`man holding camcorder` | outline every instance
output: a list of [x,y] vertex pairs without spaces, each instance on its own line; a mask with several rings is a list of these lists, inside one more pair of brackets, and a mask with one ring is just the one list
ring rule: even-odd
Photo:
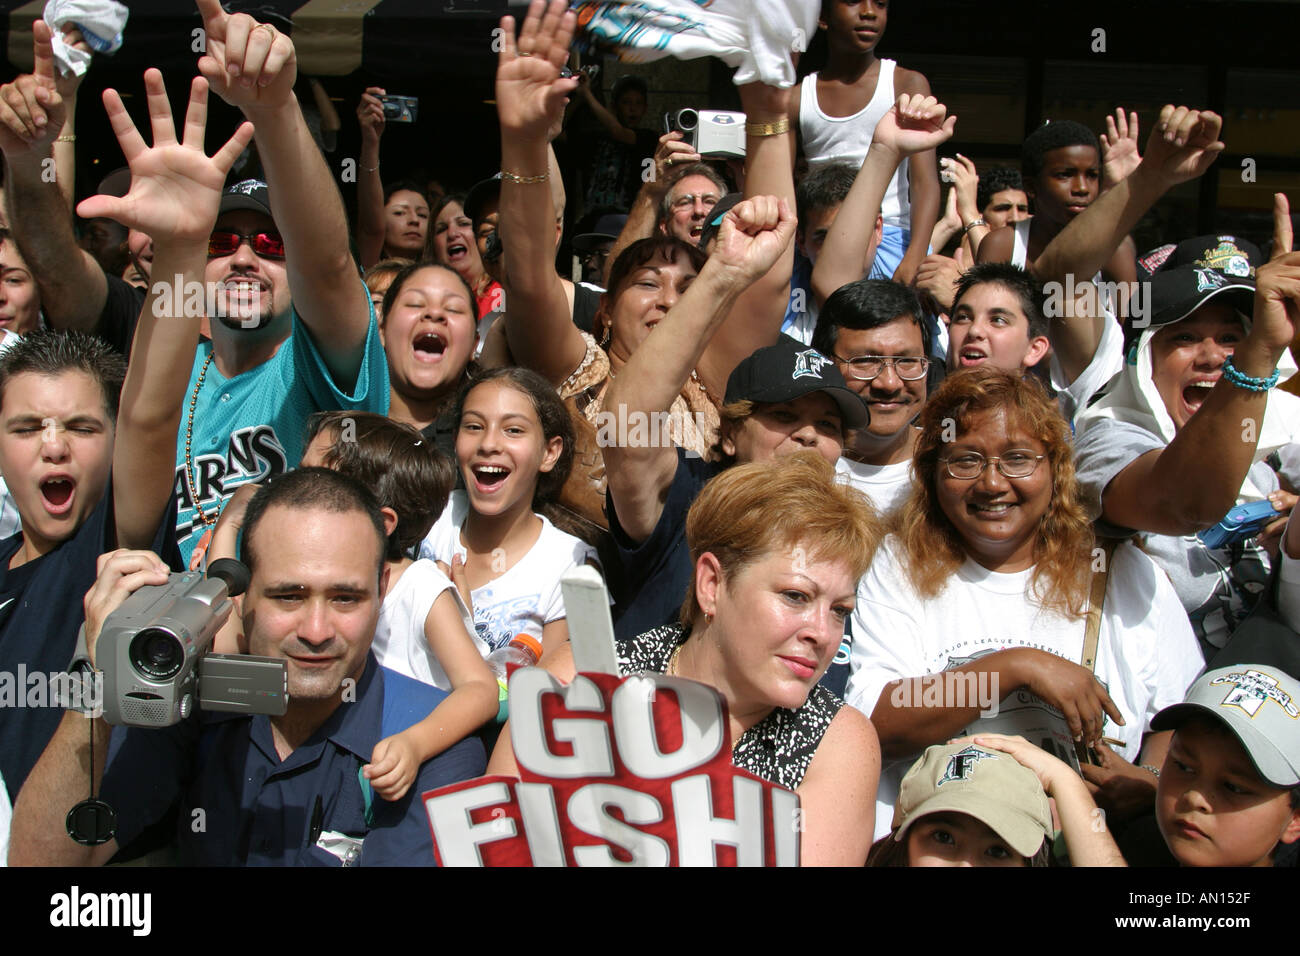
[[[419,798],[420,793],[482,774],[486,758],[477,738],[467,738],[423,765],[407,795],[392,803],[378,798],[362,773],[377,741],[432,712],[443,692],[380,667],[369,652],[386,587],[384,518],[369,490],[332,470],[308,468],[280,477],[254,495],[245,517],[243,555],[250,573],[248,590],[234,599],[253,654],[286,661],[290,704],[282,717],[194,712],[171,728],[119,730],[105,771],[111,729],[104,720],[67,712],[13,808],[11,864],[85,865],[105,863],[122,849],[127,857],[152,849],[142,838],[174,810],[177,862],[190,865],[433,865],[430,831]],[[86,652],[91,662],[106,619],[140,588],[166,586],[169,578],[163,562],[149,552],[120,550],[101,557],[99,578],[86,597]],[[75,801],[89,789],[98,794],[99,805]]]

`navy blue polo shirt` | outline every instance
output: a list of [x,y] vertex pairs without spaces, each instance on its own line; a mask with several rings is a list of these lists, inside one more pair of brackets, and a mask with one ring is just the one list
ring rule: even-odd
[[314,735],[281,762],[274,745],[269,717],[202,712],[173,727],[159,730],[129,729],[109,760],[100,795],[118,814],[118,844],[124,848],[178,805],[177,836],[181,864],[213,866],[242,865],[339,866],[342,860],[312,840],[314,833],[343,835],[363,840],[355,865],[434,865],[430,827],[419,796],[427,791],[484,774],[486,756],[478,738],[468,737],[424,764],[404,798],[391,804],[372,792],[359,773],[380,740],[386,690],[397,694],[406,705],[407,715],[391,729],[400,730],[425,717],[446,694],[381,666],[369,654],[353,703],[342,703]]

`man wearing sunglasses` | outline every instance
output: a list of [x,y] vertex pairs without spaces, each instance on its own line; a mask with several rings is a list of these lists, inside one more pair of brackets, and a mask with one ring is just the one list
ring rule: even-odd
[[869,426],[857,432],[853,446],[847,447],[839,467],[868,496],[882,513],[892,511],[905,500],[911,489],[909,468],[917,431],[911,426],[926,401],[929,372],[929,327],[920,320],[921,308],[913,291],[898,283],[884,280],[863,279],[845,284],[828,297],[821,310],[812,339],[813,348],[834,359],[849,388],[860,395],[871,411]]
[[209,43],[198,68],[216,93],[254,122],[255,140],[268,181],[247,180],[227,186],[208,243],[204,277],[212,340],[199,343],[177,440],[175,486],[178,508],[178,540],[186,560],[234,490],[245,482],[265,480],[296,466],[303,452],[302,437],[308,416],[320,410],[351,409],[387,414],[389,391],[386,364],[370,300],[349,251],[346,213],[328,167],[313,143],[292,88],[296,73],[295,50],[289,39],[268,24],[226,14],[216,0],[199,0]]

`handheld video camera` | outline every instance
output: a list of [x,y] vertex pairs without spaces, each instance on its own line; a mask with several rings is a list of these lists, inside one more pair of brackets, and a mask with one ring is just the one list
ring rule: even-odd
[[739,112],[700,110],[686,108],[665,114],[664,121],[665,132],[682,132],[685,141],[703,158],[744,158],[746,150],[745,128],[746,114]]
[[418,111],[418,97],[395,95],[383,95],[378,97],[382,107],[385,120],[389,122],[412,123],[416,122]]
[[[167,585],[141,587],[105,620],[97,645],[96,659],[102,672],[102,706],[105,720],[110,724],[152,728],[170,726],[189,716],[196,705],[202,709],[278,716],[284,714],[288,703],[286,662],[281,659],[207,653],[216,634],[234,609],[230,597],[243,592],[249,582],[249,570],[238,561],[222,559],[212,562],[207,575],[197,571],[171,574]],[[73,664],[74,671],[86,655],[84,631]]]

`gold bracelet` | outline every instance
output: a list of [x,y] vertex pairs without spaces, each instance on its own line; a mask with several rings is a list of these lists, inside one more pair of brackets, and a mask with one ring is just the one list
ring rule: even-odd
[[745,129],[747,135],[758,137],[763,137],[788,133],[790,129],[788,117],[782,117],[775,122],[759,123],[746,122]]
[[56,138],[55,142],[66,142],[71,143],[76,141],[76,134],[69,134],[67,135],[61,135]]
[[512,172],[502,169],[501,176],[504,181],[519,185],[536,184],[548,181],[549,177],[549,172],[531,176],[522,176]]

